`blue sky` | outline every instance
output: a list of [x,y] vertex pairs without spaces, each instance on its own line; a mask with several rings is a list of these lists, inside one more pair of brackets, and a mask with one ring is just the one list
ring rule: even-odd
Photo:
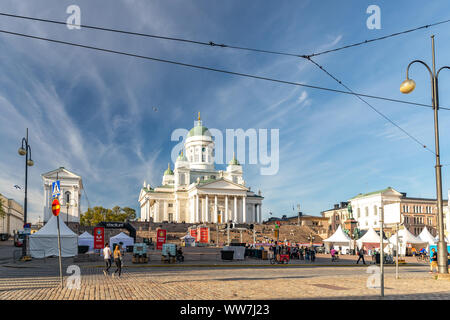
[[[263,217],[292,213],[292,205],[300,204],[304,213],[315,215],[361,192],[367,192],[391,186],[412,196],[435,198],[434,155],[419,146],[355,97],[186,68],[0,34],[0,193],[23,203],[23,192],[12,187],[16,184],[23,185],[23,159],[16,152],[28,126],[35,165],[29,172],[29,208],[32,221],[43,215],[43,190],[41,174],[62,166],[82,176],[91,205],[138,207],[137,199],[143,180],[158,186],[175,143],[170,140],[171,131],[178,128],[190,129],[199,110],[206,126],[219,129],[280,129],[280,161],[278,174],[271,176],[260,175],[260,165],[244,165],[245,180],[252,190],[261,189],[264,196]],[[449,19],[450,3],[414,1],[214,1],[210,0],[184,1],[66,1],[2,0],[0,11],[63,21],[67,20],[66,8],[74,3],[81,7],[81,23],[113,28],[250,47],[307,54],[443,20]],[[306,61],[293,57],[274,56],[87,30],[69,30],[63,26],[0,17],[0,28],[172,60],[339,89],[339,85]],[[378,42],[317,57],[317,61],[357,92],[431,104],[429,75],[422,66],[413,66],[410,76],[417,81],[417,89],[408,96],[401,95],[398,88],[405,76],[405,69],[410,60],[421,59],[431,63],[430,34],[436,34],[437,66],[450,65],[450,23]],[[377,100],[368,101],[434,150],[433,114],[431,109]],[[450,110],[440,112],[441,162],[450,165]],[[366,7],[375,3],[381,7],[381,30],[368,30]],[[450,72],[443,71],[440,78],[440,103],[450,108]],[[447,199],[448,166],[443,166],[443,197]],[[82,209],[88,208],[83,198]]]

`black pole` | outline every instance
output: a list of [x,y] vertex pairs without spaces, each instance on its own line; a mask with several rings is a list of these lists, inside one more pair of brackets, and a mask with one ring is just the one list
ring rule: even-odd
[[[25,186],[24,207],[24,226],[27,222],[27,183],[28,153],[29,148],[28,139],[28,127],[26,130],[25,148],[26,152],[25,157]],[[26,257],[27,247],[27,236],[28,235],[24,234],[23,244],[22,251],[22,257]]]
[[435,54],[434,35],[431,36],[432,42],[432,69],[433,77],[432,82],[433,98],[434,120],[435,142],[436,165],[435,166],[436,185],[438,217],[439,236],[438,247],[438,272],[441,274],[448,274],[447,255],[447,245],[445,241],[443,212],[442,189],[442,182],[440,158],[439,136],[438,115],[439,104],[438,93],[438,80],[435,65]]

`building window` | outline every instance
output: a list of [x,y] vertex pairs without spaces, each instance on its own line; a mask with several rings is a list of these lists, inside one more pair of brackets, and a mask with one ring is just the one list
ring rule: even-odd
[[174,204],[170,203],[169,202],[168,207],[173,207],[173,205]]
[[357,211],[357,218],[360,218],[360,208],[358,208]]
[[366,221],[365,225],[368,226],[368,221]]
[[66,203],[70,203],[70,197],[71,193],[68,191],[65,192],[64,200],[65,198],[65,203],[68,204]]
[[369,215],[369,211],[368,207],[365,207],[365,216],[368,217]]
[[378,206],[374,205],[374,215],[377,216],[377,207]]

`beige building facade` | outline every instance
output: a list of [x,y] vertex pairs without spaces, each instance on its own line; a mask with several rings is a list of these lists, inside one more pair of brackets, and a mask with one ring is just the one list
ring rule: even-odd
[[[437,235],[438,226],[437,213],[437,204],[436,199],[409,197],[403,192],[399,192],[391,187],[385,189],[363,194],[361,193],[345,202],[343,202],[332,209],[322,212],[322,216],[329,218],[330,227],[328,232],[334,233],[339,225],[345,226],[343,224],[348,217],[348,204],[351,204],[353,216],[358,223],[357,227],[361,230],[367,230],[371,228],[378,230],[380,229],[380,208],[383,208],[384,213],[385,229],[389,233],[396,223],[400,223],[416,236],[418,236],[425,226],[433,236]],[[444,213],[448,212],[448,201],[444,199],[443,203]],[[449,220],[450,216],[446,214],[444,218],[444,222]],[[445,223],[445,228],[449,223]],[[341,205],[348,203],[346,206]]]
[[4,213],[2,217],[0,215],[0,233],[6,233],[12,235],[20,230],[23,230],[24,216],[24,211],[22,206],[13,199],[9,199],[0,194],[0,201],[2,202]]

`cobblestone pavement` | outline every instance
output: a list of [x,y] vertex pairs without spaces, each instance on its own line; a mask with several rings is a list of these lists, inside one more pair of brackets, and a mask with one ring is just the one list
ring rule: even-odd
[[[0,266],[0,299],[55,300],[77,300],[142,299],[159,300],[163,299],[216,300],[228,299],[235,300],[268,299],[379,299],[379,289],[368,289],[366,284],[369,276],[368,267],[291,267],[287,268],[273,267],[246,268],[232,267],[211,268],[179,267],[164,268],[138,267],[125,267],[123,275],[119,278],[104,275],[101,269],[89,266],[81,267],[81,284],[80,289],[59,288],[58,264],[48,263],[39,267],[12,267]],[[385,299],[450,299],[450,281],[432,279],[426,266],[401,266],[400,271],[400,279],[395,280],[395,268],[386,268],[385,283]],[[68,265],[66,261],[63,267],[64,272]],[[64,282],[68,281],[66,275]]]

